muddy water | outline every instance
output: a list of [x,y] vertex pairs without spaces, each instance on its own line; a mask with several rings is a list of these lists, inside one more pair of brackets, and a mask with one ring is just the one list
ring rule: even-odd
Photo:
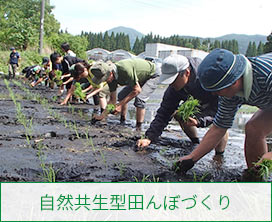
[[[153,182],[162,181],[240,181],[243,170],[246,168],[243,151],[243,132],[239,129],[230,130],[230,138],[224,158],[215,158],[213,151],[196,164],[196,166],[185,175],[179,175],[171,170],[172,163],[180,156],[189,153],[193,148],[190,142],[175,123],[171,123],[163,133],[162,138],[157,144],[153,144],[144,151],[135,150],[135,142],[140,138],[140,134],[134,131],[133,127],[135,123],[133,115],[134,108],[130,109],[131,120],[124,126],[120,126],[119,117],[109,116],[107,120],[92,125],[90,120],[94,105],[78,104],[70,106],[60,106],[54,98],[58,90],[53,90],[40,86],[34,89],[25,85],[19,86],[11,82],[9,86],[15,95],[16,103],[21,103],[21,109],[31,131],[28,135],[24,126],[18,120],[18,112],[2,77],[0,81],[0,181],[94,181],[98,182],[109,181],[149,181]],[[159,88],[149,102],[146,118],[145,130],[154,116],[164,89]],[[205,134],[206,129],[199,129],[200,138]]]

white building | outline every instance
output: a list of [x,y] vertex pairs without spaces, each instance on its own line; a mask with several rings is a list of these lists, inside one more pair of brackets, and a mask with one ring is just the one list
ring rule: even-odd
[[163,59],[173,53],[183,55],[187,57],[197,57],[203,59],[204,59],[207,54],[208,56],[208,53],[204,51],[200,50],[182,47],[181,47],[170,45],[159,43],[147,43],[145,47],[145,53],[144,51],[145,56],[155,57]]

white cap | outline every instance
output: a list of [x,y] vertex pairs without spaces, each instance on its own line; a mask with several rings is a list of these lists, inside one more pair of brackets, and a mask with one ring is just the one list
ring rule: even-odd
[[163,60],[162,66],[161,68],[162,74],[160,77],[160,81],[159,79],[160,84],[169,84],[173,83],[178,75],[178,73],[184,70],[189,67],[189,63],[188,59],[185,56],[174,54],[167,57]]

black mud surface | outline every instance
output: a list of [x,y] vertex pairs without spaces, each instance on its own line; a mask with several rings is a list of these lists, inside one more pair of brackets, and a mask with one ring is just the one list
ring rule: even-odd
[[[149,181],[153,182],[164,181],[240,181],[242,173],[245,168],[242,151],[228,151],[224,158],[214,158],[213,152],[197,163],[195,167],[185,175],[178,175],[171,169],[173,161],[182,155],[189,153],[192,149],[191,143],[183,138],[163,137],[158,144],[153,144],[143,152],[135,150],[135,144],[140,135],[135,132],[130,124],[123,126],[119,125],[118,117],[110,116],[107,121],[91,124],[92,105],[84,104],[78,104],[70,106],[60,106],[56,100],[57,91],[41,86],[33,89],[24,84],[19,85],[9,80],[9,87],[14,92],[17,103],[21,103],[21,109],[27,120],[32,120],[30,138],[28,142],[25,127],[18,121],[16,107],[4,82],[4,78],[0,78],[0,181],[89,181],[100,182],[123,181]],[[232,164],[228,165],[230,158]]]

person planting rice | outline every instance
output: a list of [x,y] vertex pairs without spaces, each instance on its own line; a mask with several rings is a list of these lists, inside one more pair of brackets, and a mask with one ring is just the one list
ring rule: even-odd
[[240,107],[244,104],[258,107],[259,109],[246,124],[245,129],[245,143],[244,145],[245,157],[248,169],[254,168],[254,163],[272,159],[272,152],[268,152],[266,138],[272,131],[272,54],[267,54],[256,57],[247,58],[243,55],[235,55],[230,51],[223,49],[215,49],[208,55],[205,58],[198,68],[198,74],[200,83],[204,90],[213,94],[219,96],[218,109],[214,120],[212,126],[205,135],[200,144],[188,155],[181,157],[178,164],[180,169],[184,173],[193,167],[196,162],[209,152],[213,147],[217,145],[226,133],[228,129],[232,127],[235,115]]
[[[110,91],[110,103],[115,104],[116,103],[114,114],[121,113],[120,123],[124,123],[126,119],[126,115],[129,101],[135,98],[134,106],[136,107],[136,129],[141,131],[141,126],[144,120],[145,110],[145,105],[150,96],[155,90],[157,86],[160,74],[160,68],[159,64],[155,64],[151,62],[141,59],[125,59],[115,63],[96,62],[91,68],[91,72],[96,76],[93,79],[94,83],[99,84],[104,81],[108,83]],[[116,90],[118,85],[125,86],[118,94],[118,99],[119,103],[117,105],[116,102]],[[101,116],[96,118],[98,120],[105,118],[102,114]]]
[[39,73],[38,77],[37,75],[37,80],[33,81],[31,84],[32,87],[34,87],[43,81],[46,81],[45,85],[47,85],[47,83],[49,79],[49,74],[51,66],[51,63],[48,57],[43,57],[42,61],[42,65],[41,70]]
[[[71,76],[70,77],[68,81],[72,81],[72,86],[70,90],[68,92],[66,97],[61,104],[62,105],[66,105],[70,98],[74,93],[76,89],[76,85],[83,83],[82,85],[86,85],[82,87],[85,89],[81,91],[81,94],[91,91],[86,97],[85,100],[93,96],[94,102],[95,105],[99,105],[99,100],[103,100],[103,98],[99,97],[97,94],[103,90],[103,88],[106,84],[105,82],[98,85],[94,84],[92,80],[93,76],[90,72],[89,70],[91,66],[91,65],[86,62],[82,62],[84,63],[79,63],[72,65],[69,71]],[[104,108],[102,107],[101,108],[103,113]],[[102,102],[100,103],[105,103],[103,102]]]
[[[78,63],[78,62],[82,62],[85,61],[81,59],[73,56],[69,56],[69,55],[63,57],[58,53],[55,52],[50,55],[50,58],[52,63],[52,67],[53,71],[59,69],[61,69],[63,82],[67,82],[65,85],[66,85],[66,89],[68,92],[71,87],[72,83],[71,81],[68,81],[70,76],[69,69],[72,65]],[[64,84],[60,86],[59,96],[60,95],[63,93],[64,86]],[[57,67],[60,65],[61,65],[61,67]]]
[[[210,93],[203,90],[196,75],[196,71],[201,61],[199,58],[187,58],[181,55],[172,54],[164,59],[161,67],[162,73],[160,80],[160,83],[169,85],[165,92],[161,103],[154,120],[151,123],[149,128],[146,132],[144,138],[137,141],[137,147],[142,148],[147,147],[149,144],[157,141],[163,130],[168,124],[173,117],[178,121],[185,134],[189,137],[195,147],[200,142],[197,133],[197,127],[207,127],[211,124],[217,109],[218,97]],[[228,138],[227,132],[222,138],[218,144],[213,147],[217,155],[223,155]],[[195,105],[190,102],[191,95],[198,100],[199,104],[199,112],[193,112]],[[179,105],[180,101],[185,101],[184,105],[180,107],[178,114],[176,111]],[[185,115],[189,111],[188,118],[184,119]],[[192,116],[189,114],[195,114]],[[195,100],[193,100],[194,104]]]

